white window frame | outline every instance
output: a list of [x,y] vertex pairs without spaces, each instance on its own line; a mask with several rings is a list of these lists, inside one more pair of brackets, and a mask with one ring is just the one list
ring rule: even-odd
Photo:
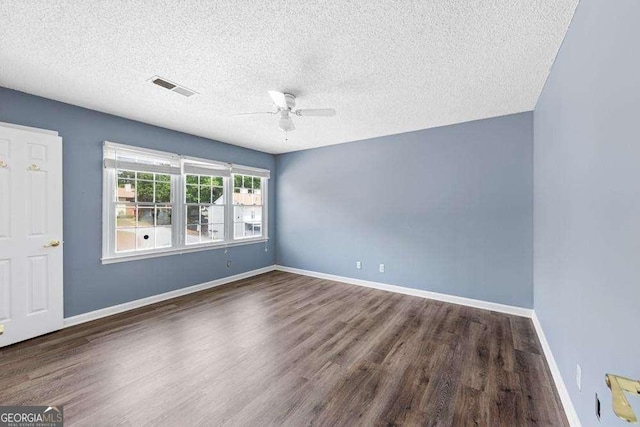
[[[266,188],[268,180],[263,177],[257,175],[253,175],[251,171],[246,169],[241,171],[235,168],[232,173],[230,179],[229,177],[231,193],[226,200],[231,202],[231,208],[228,217],[232,222],[230,229],[229,227],[230,236],[230,240],[237,242],[248,241],[257,239],[261,239],[266,231],[266,217],[267,213],[266,204]],[[236,206],[256,206],[254,205],[233,204],[233,192],[235,188],[234,175],[250,176],[253,178],[257,177],[261,179],[261,188],[262,204],[260,205],[261,211],[261,232],[261,236],[253,238],[251,237],[243,237],[235,238],[235,224],[234,211]],[[257,173],[254,170],[253,173]]]
[[[176,154],[105,141],[103,152],[103,210],[102,231],[103,237],[101,262],[106,264],[202,251],[256,243],[265,243],[269,240],[268,233],[268,188],[270,171],[262,169],[232,164],[189,156],[181,156]],[[171,200],[172,212],[172,247],[117,253],[115,251],[116,225],[116,216],[114,207],[116,200],[117,178],[113,160],[109,160],[117,150],[126,150],[140,155],[162,159],[173,159],[180,167],[180,174],[171,174],[172,194]],[[224,240],[208,243],[186,244],[185,188],[186,180],[185,165],[220,171],[223,177],[223,187],[225,198],[225,208]],[[254,238],[242,238],[234,239],[233,174],[242,174],[262,177],[262,235]]]
[[[183,156],[182,167],[182,178],[180,191],[181,211],[181,241],[184,247],[188,250],[208,249],[212,247],[229,246],[227,221],[228,221],[228,185],[231,164],[193,157],[187,156]],[[187,207],[185,190],[186,188],[186,175],[205,175],[210,171],[212,176],[222,176],[223,180],[223,194],[225,198],[224,211],[224,237],[222,241],[200,243],[187,245],[186,240],[186,232],[187,220],[185,212]],[[202,169],[202,171],[195,171],[187,172],[187,164],[198,169]]]

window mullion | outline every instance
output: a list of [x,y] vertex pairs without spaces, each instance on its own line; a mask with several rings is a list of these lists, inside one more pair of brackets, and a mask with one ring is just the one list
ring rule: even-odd
[[107,210],[107,212],[103,212],[103,218],[105,218],[106,224],[103,224],[103,254],[107,254],[112,257],[115,253],[116,241],[115,243],[116,233],[116,219],[115,217],[116,207],[115,203],[117,198],[115,194],[117,186],[116,182],[117,176],[114,169],[105,169],[103,191],[105,193],[103,197],[104,202],[103,210]]
[[262,212],[261,223],[262,221],[261,228],[261,235],[264,239],[268,237],[268,215],[267,208],[268,200],[267,202],[268,194],[268,182],[269,180],[265,178],[261,178],[261,190],[262,204],[261,208]]
[[225,207],[225,242],[230,242],[234,241],[234,218],[233,191],[233,174],[229,177],[225,177],[224,181]]
[[173,195],[172,204],[172,246],[175,248],[181,248],[185,246],[185,240],[184,231],[186,228],[185,204],[184,189],[184,174],[172,176]]

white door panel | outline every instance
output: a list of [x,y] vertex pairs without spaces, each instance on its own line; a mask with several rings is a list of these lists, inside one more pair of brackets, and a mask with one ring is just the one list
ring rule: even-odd
[[0,323],[10,319],[10,309],[11,287],[11,259],[1,259],[0,262]]
[[62,222],[62,139],[50,133],[33,131],[0,125],[0,323],[5,331],[0,336],[0,347],[63,328],[63,275]]

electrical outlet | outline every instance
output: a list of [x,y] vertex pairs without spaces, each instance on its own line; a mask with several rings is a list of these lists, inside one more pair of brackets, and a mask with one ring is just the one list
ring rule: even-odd
[[231,267],[231,263],[232,264],[230,260],[228,260],[226,264],[228,268]]
[[581,391],[581,378],[582,374],[581,367],[578,363],[576,366],[576,384],[579,391]]
[[385,266],[384,264],[380,264],[379,267],[379,271],[380,273],[384,273],[385,271]]
[[356,267],[357,269],[361,269],[362,267],[361,261],[356,261]]
[[597,393],[595,395],[595,408],[596,416],[599,422],[601,419],[601,407],[600,400]]

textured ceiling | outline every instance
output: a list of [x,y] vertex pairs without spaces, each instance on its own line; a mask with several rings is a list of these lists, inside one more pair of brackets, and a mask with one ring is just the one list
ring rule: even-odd
[[[42,1],[6,0],[0,2],[0,86],[6,87],[177,130],[272,153],[279,153],[532,110],[579,0],[449,0],[343,1],[339,0],[185,1],[46,0]],[[335,118],[294,117],[296,129],[285,143],[283,133],[278,129],[276,116],[232,117],[232,113],[269,110],[272,104],[266,90],[278,90],[295,94],[299,108],[336,108]],[[146,82],[156,74],[199,92],[198,96],[186,98]]]

